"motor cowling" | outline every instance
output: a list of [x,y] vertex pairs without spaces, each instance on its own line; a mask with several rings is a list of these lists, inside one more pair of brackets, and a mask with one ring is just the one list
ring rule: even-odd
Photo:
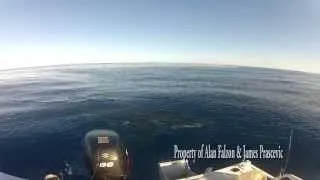
[[129,173],[129,161],[130,163],[128,152],[124,145],[120,141],[119,136],[116,132],[109,130],[94,130],[87,133],[84,140],[85,149],[86,155],[90,164],[91,171],[96,178],[94,179],[102,179],[107,176],[110,179],[126,179]]

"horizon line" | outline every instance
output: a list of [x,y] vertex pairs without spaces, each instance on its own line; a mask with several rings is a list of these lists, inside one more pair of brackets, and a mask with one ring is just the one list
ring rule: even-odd
[[44,68],[59,67],[82,66],[99,65],[117,65],[142,66],[161,66],[159,65],[166,66],[190,66],[196,67],[194,66],[206,67],[210,66],[211,67],[225,67],[246,68],[263,69],[272,70],[283,71],[310,74],[320,75],[320,72],[307,71],[288,68],[272,67],[257,66],[253,65],[252,66],[248,65],[223,64],[219,63],[197,62],[199,63],[191,62],[133,62],[127,61],[129,62],[100,62],[92,63],[88,62],[80,63],[66,63],[42,65],[29,66],[25,66],[8,68],[0,69],[1,72],[10,71],[15,71],[31,69],[36,68]]

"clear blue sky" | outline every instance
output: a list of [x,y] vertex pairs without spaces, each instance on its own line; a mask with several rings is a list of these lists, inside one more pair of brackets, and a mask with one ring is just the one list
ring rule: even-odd
[[247,65],[284,68],[320,72],[320,1],[316,0],[178,0],[111,0],[88,1],[76,0],[0,0],[0,64],[3,68],[70,63],[101,62],[184,62]]

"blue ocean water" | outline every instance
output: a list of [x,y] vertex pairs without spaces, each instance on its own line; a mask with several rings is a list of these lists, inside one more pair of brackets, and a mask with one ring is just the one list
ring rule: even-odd
[[[40,179],[45,173],[62,171],[65,162],[71,163],[73,174],[69,179],[89,179],[83,158],[82,140],[85,133],[93,129],[109,128],[117,131],[124,140],[133,158],[132,179],[157,179],[157,162],[173,159],[173,144],[185,149],[197,148],[202,144],[224,144],[231,146],[247,144],[249,148],[262,144],[266,147],[282,147],[286,156],[290,130],[294,129],[293,146],[288,167],[288,171],[308,180],[320,180],[320,105],[320,75],[298,72],[256,68],[225,66],[214,66],[210,67],[181,65],[115,65],[101,64],[95,65],[58,66],[0,71],[0,171],[30,179]],[[190,165],[197,172],[201,172],[208,166],[218,168],[240,161],[236,159],[198,159]],[[284,159],[253,159],[253,163],[273,174],[277,174],[284,163]]]

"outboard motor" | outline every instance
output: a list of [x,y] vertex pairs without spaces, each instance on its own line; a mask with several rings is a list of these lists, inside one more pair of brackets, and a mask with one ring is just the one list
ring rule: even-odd
[[109,130],[94,130],[89,132],[85,136],[84,142],[85,148],[85,152],[89,162],[92,174],[94,177],[94,179],[127,179],[129,172],[130,167],[130,163],[128,154],[127,150],[120,141],[119,136],[116,132]]

